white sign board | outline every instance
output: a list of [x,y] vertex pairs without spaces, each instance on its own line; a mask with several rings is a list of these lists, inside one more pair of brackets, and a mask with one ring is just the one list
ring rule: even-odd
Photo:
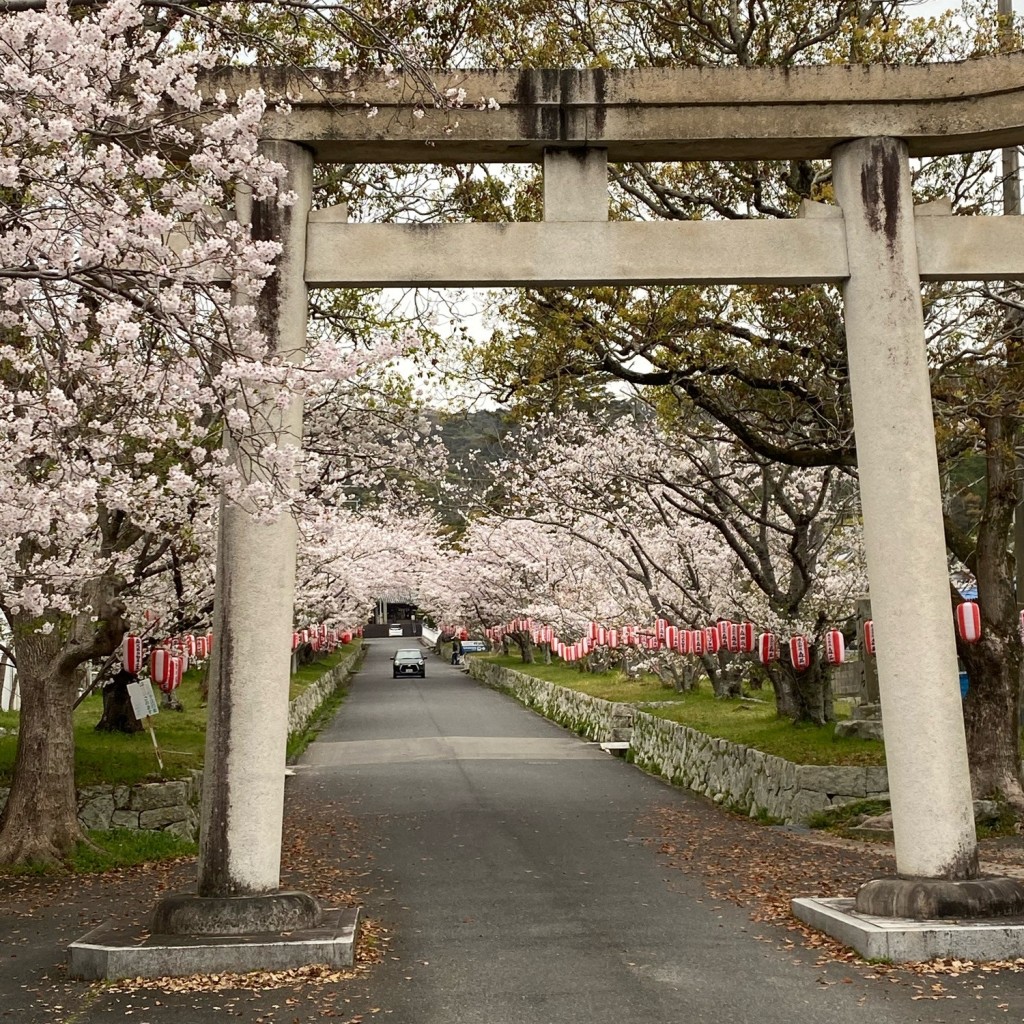
[[152,685],[147,681],[138,680],[127,684],[127,688],[134,713],[140,721],[149,716],[156,715],[159,710],[158,704],[153,691]]

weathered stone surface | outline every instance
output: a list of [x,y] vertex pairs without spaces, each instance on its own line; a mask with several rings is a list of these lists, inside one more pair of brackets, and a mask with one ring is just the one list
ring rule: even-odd
[[995,822],[1000,818],[1001,810],[999,803],[994,800],[973,800],[973,809],[975,822],[979,824],[990,824]]
[[216,935],[250,935],[316,927],[322,916],[321,906],[313,897],[303,892],[279,891],[261,895],[226,897],[201,897],[190,894],[176,894],[164,897],[158,905],[153,918],[152,931],[159,935],[211,936]]
[[146,784],[133,787],[130,799],[130,809],[140,811],[146,811],[158,808],[182,804],[187,802],[189,786],[187,781],[178,780],[169,782]]
[[85,829],[109,829],[111,825],[111,820],[115,809],[113,797],[109,794],[102,794],[92,798],[79,808],[78,819]]
[[842,738],[851,737],[884,741],[884,730],[881,720],[859,719],[850,719],[836,723],[835,735]]
[[198,832],[198,817],[194,814],[190,814],[189,817],[181,821],[172,822],[161,831],[177,836],[182,839],[191,840],[196,839]]
[[799,788],[820,791],[832,795],[862,797],[866,795],[866,775],[863,767],[853,766],[827,766],[801,765],[797,774]]
[[187,821],[189,814],[189,809],[187,805],[166,806],[140,812],[139,817],[139,827],[144,830],[160,830],[173,823]]
[[115,806],[118,810],[125,810],[130,806],[131,788],[123,785],[113,787],[112,794],[114,800]]
[[139,813],[122,809],[116,809],[111,816],[110,823],[110,828],[139,829]]

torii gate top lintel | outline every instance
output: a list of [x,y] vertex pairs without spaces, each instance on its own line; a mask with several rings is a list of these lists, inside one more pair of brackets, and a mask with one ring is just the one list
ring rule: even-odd
[[[347,76],[341,72],[276,68],[215,71],[203,83],[209,95],[222,88],[230,97],[261,86],[270,100],[287,99],[290,109],[269,108],[263,122],[263,137],[302,143],[322,162],[540,162],[545,149],[601,147],[612,161],[642,161],[828,158],[836,145],[857,137],[887,136],[905,139],[910,156],[931,156],[1024,144],[1024,52],[953,63],[906,66],[864,65],[781,68],[703,68],[594,70],[477,70],[436,72],[435,83],[441,92],[463,90],[463,106],[440,111],[412,78],[380,75]],[[418,98],[423,101],[419,116],[412,116]]]

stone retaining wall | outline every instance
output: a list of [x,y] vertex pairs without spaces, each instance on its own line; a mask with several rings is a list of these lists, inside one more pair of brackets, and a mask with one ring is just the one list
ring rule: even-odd
[[[188,779],[133,785],[101,785],[85,787],[78,791],[78,820],[84,828],[105,830],[119,828],[168,832],[189,840],[197,839],[202,781],[202,770],[192,769]],[[358,647],[340,661],[334,668],[308,687],[289,704],[288,737],[305,728],[319,707],[351,674],[361,653]],[[8,790],[0,787],[0,811],[6,802]]]
[[589,739],[600,742],[629,738],[631,759],[642,768],[736,810],[755,816],[765,815],[787,823],[804,823],[815,812],[856,800],[888,797],[888,786],[885,766],[825,766],[799,765],[723,739],[715,738],[683,725],[654,716],[629,705],[605,701],[478,659],[468,658],[470,675],[487,684],[508,693],[530,708]]

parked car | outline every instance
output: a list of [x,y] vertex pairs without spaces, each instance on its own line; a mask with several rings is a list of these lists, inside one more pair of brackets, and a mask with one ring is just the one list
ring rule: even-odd
[[409,675],[425,678],[425,662],[422,652],[416,649],[406,649],[396,651],[393,660],[393,678]]

